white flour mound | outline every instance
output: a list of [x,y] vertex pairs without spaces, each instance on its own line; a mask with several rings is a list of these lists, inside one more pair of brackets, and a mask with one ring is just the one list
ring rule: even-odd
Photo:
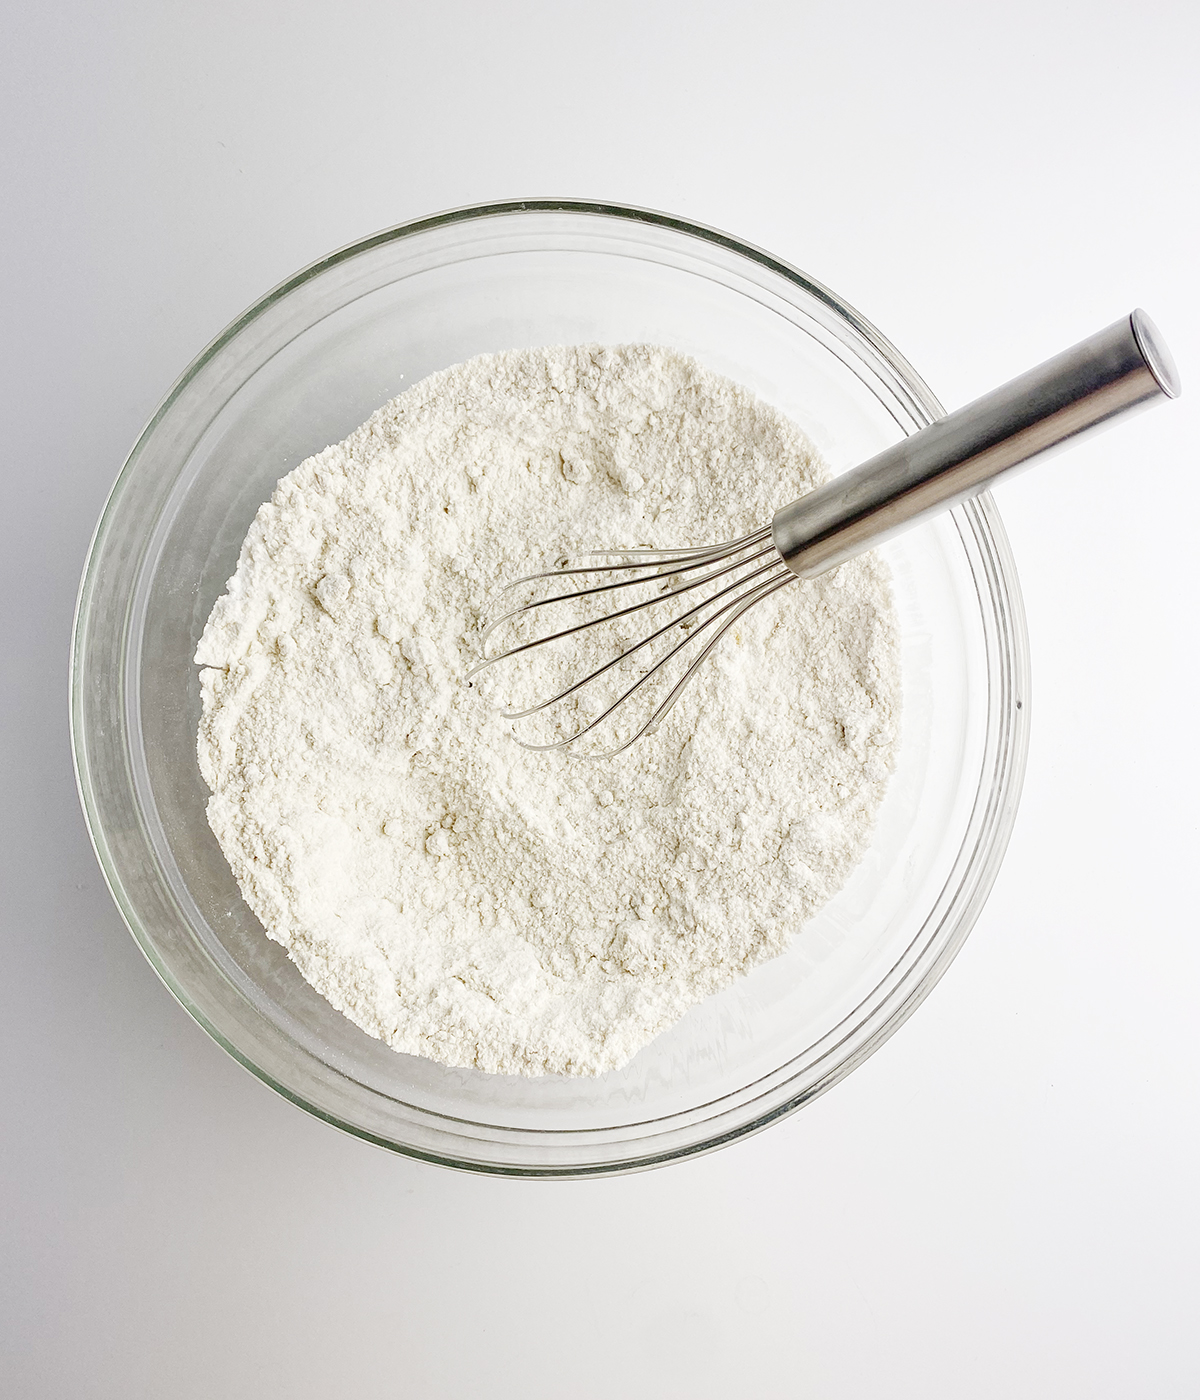
[[595,763],[523,750],[463,676],[479,658],[479,624],[498,586],[568,551],[634,543],[659,547],[732,538],[768,522],[777,507],[824,480],[825,468],[800,430],[749,392],[670,349],[637,346],[554,348],[481,357],[429,377],[382,408],[348,438],[289,472],[254,519],[226,594],[217,601],[198,648],[203,700],[198,761],[212,793],[207,816],[250,907],[312,985],[359,1027],[400,1051],[497,1073],[591,1075],[618,1068],[694,1004],[785,948],[793,931],[836,892],[864,851],[896,751],[900,692],[896,627],[885,566],[868,554],[813,582],[793,583],[747,613],[702,667],[661,729],[616,758]]

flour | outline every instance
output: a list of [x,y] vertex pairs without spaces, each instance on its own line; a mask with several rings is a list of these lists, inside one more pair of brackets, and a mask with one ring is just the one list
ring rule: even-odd
[[646,346],[558,348],[481,357],[428,378],[376,412],[359,430],[288,473],[254,519],[226,594],[216,603],[198,649],[203,702],[198,761],[212,792],[207,816],[250,907],[315,988],[361,1028],[402,1052],[505,1074],[594,1074],[618,1068],[694,1004],[785,949],[792,933],[836,892],[864,851],[896,750],[900,691],[896,631],[885,566],[868,554],[815,581],[792,584],[746,614],[701,669],[659,731],[616,758],[595,763],[524,751],[464,677],[479,657],[479,628],[500,583],[574,550],[633,543],[661,547],[729,538],[767,523],[776,508],[826,477],[809,441],[778,412],[678,352]]

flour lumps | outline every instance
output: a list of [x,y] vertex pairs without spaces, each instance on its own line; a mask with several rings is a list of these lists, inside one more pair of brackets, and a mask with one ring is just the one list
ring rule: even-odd
[[734,537],[768,522],[776,507],[825,480],[825,468],[800,430],[753,394],[670,349],[639,346],[551,348],[480,357],[429,377],[380,409],[357,432],[290,471],[258,513],[198,647],[203,708],[197,746],[211,824],[249,906],[315,988],[357,1025],[399,1051],[497,1073],[593,1075],[618,1068],[694,1004],[786,948],[790,935],[837,891],[864,851],[897,749],[900,690],[897,631],[885,566],[871,554],[784,589],[747,613],[699,672],[659,731],[616,758],[593,764],[524,750],[463,678],[479,656],[479,626],[501,582],[568,552],[634,542],[657,547]]

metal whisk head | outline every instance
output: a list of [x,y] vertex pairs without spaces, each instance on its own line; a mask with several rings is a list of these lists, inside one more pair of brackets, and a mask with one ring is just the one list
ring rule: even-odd
[[[591,552],[562,559],[556,567],[518,579],[503,590],[501,598],[511,601],[525,591],[528,599],[491,620],[482,637],[485,659],[468,674],[468,682],[490,668],[536,650],[541,658],[557,647],[561,658],[551,665],[551,693],[527,704],[521,701],[501,712],[514,722],[560,710],[555,736],[545,743],[516,738],[522,746],[539,752],[567,748],[613,719],[637,696],[647,699],[648,717],[603,752],[580,755],[597,759],[617,755],[660,724],[694,674],[727,632],[748,609],[797,577],[783,562],[767,527],[724,544],[682,548]],[[488,641],[502,628],[510,632],[509,646],[487,658]],[[573,731],[563,735],[564,718]]]

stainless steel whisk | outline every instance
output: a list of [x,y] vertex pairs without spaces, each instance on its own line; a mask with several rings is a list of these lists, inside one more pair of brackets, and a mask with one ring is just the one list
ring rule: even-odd
[[[981,492],[997,478],[1130,411],[1180,394],[1179,378],[1171,356],[1153,322],[1139,309],[1129,316],[777,511],[770,525],[728,543],[671,549],[623,549],[591,552],[561,561],[558,567],[518,579],[503,591],[552,584],[549,595],[513,608],[491,622],[483,634],[484,658],[467,679],[498,663],[695,592],[701,599],[546,699],[523,709],[503,711],[512,720],[527,718],[573,696],[678,629],[680,637],[661,658],[649,660],[643,672],[596,716],[567,737],[540,744],[517,741],[534,750],[565,749],[604,722],[686,649],[700,641],[681,676],[631,737],[593,757],[612,757],[658,726],[695,672],[744,612],[796,578],[813,578],[912,525]],[[647,585],[655,591],[648,597],[485,657],[488,639],[499,629],[561,604],[575,604]],[[585,587],[556,588],[557,582],[582,576],[623,574]]]

